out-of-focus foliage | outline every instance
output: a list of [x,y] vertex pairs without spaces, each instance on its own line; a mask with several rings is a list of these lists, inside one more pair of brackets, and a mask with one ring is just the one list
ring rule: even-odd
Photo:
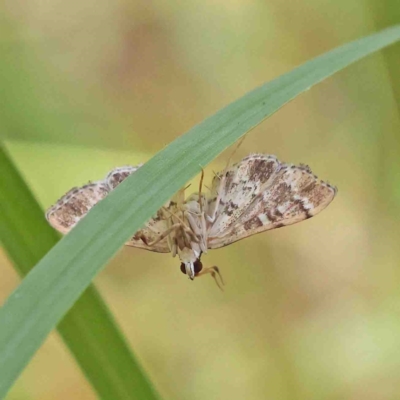
[[[99,398],[118,400],[153,400],[157,398],[154,389],[127,344],[98,292],[93,285],[89,286],[57,325],[57,330]],[[59,234],[51,227],[43,216],[43,211],[15,167],[9,156],[0,143],[0,226],[0,240],[18,273],[24,278],[31,270],[58,242]],[[43,319],[54,313],[56,303],[62,296],[62,290],[56,288],[53,300],[47,303],[40,313],[40,302],[46,300],[45,290],[35,286],[24,292],[14,293],[14,300],[7,298],[7,303],[0,310],[1,317],[7,323],[0,323],[1,330],[0,337],[0,398],[3,398],[18,377],[23,367],[30,361],[26,357],[21,364],[21,354],[26,354],[27,347],[37,351],[35,345],[36,331],[44,328]],[[50,283],[51,288],[55,289],[55,282],[50,276],[62,263],[70,252],[65,252],[39,280],[40,284]],[[12,303],[17,303],[26,300],[25,307],[10,310]],[[61,279],[61,286],[68,286],[67,292],[71,292],[71,285],[67,284],[66,279]],[[19,327],[15,327],[16,320],[20,322]],[[32,295],[36,294],[37,298],[33,300]],[[23,335],[24,328],[28,326]]]
[[[297,99],[248,135],[235,158],[254,152],[272,153],[289,162],[307,162],[318,175],[339,186],[339,196],[322,215],[298,225],[257,236],[209,254],[203,260],[210,265],[219,265],[228,284],[223,294],[206,277],[190,283],[179,271],[178,262],[167,256],[124,248],[96,281],[129,339],[166,399],[319,399],[397,399],[400,387],[397,377],[400,365],[399,278],[399,157],[398,136],[400,131],[399,110],[393,94],[399,91],[398,78],[391,54],[399,54],[398,46],[361,62]],[[7,135],[9,150],[45,208],[71,187],[99,177],[114,166],[143,161],[183,131],[243,93],[326,50],[385,26],[385,20],[399,23],[396,1],[285,1],[155,2],[99,1],[45,2],[20,0],[3,5],[1,45],[2,135]],[[51,337],[9,395],[9,399],[94,399],[93,394],[57,337]],[[0,295],[4,299],[18,283],[15,274],[4,256],[1,263]],[[205,172],[221,169],[229,157],[229,151]],[[142,268],[132,269],[133,260],[141,260]]]

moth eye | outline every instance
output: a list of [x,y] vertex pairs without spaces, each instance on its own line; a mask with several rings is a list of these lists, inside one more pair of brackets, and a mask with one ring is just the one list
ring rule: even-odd
[[199,273],[202,269],[203,268],[202,264],[200,260],[196,260],[194,263],[194,268],[195,274]]
[[182,263],[181,262],[180,269],[183,274],[186,274],[186,270],[185,265],[186,264]]

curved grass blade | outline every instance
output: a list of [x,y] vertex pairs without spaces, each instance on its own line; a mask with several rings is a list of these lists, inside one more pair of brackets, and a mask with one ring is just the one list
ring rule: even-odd
[[[155,392],[136,361],[114,321],[107,307],[93,285],[90,285],[57,327],[59,333],[74,356],[85,375],[101,399],[120,400],[143,399],[156,400]],[[24,277],[31,269],[59,240],[58,234],[49,225],[43,217],[43,212],[5,151],[0,144],[0,211],[0,239],[4,248],[12,259],[19,274]]]
[[186,182],[200,171],[201,166],[206,164],[248,131],[289,101],[312,86],[354,62],[399,40],[400,36],[400,26],[395,26],[378,33],[347,44],[314,59],[286,74],[254,90],[207,119],[173,142],[127,179],[114,191],[89,212],[87,216],[71,233],[66,236],[41,260],[10,297],[0,313],[0,396],[4,395],[47,335],[72,305],[97,273],[132,234]]

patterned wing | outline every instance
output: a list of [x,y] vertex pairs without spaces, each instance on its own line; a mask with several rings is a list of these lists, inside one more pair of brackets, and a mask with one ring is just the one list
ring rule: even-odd
[[300,165],[300,166],[281,164],[278,171],[264,188],[253,200],[242,214],[229,224],[219,227],[214,226],[213,235],[209,235],[208,248],[215,248],[222,247],[251,235],[272,229],[296,223],[314,216],[324,209],[333,199],[337,192],[336,188],[318,179],[311,171],[308,166]]
[[[144,249],[157,252],[170,252],[170,250],[166,238],[153,245],[149,245],[157,239],[167,228],[167,222],[162,217],[162,213],[159,212],[148,221],[145,227],[138,231],[125,245]],[[111,191],[114,189],[124,180],[143,165],[141,164],[134,167],[130,166],[118,167],[108,173],[105,180]]]
[[137,232],[135,234],[130,240],[125,243],[125,245],[144,249],[155,252],[166,253],[171,252],[168,244],[167,237],[158,242],[154,244],[152,244],[160,235],[168,229],[167,222],[165,219],[161,219],[158,214],[150,219],[145,226]]
[[[66,235],[89,211],[93,207],[113,190],[127,177],[138,169],[141,165],[135,167],[127,166],[117,168],[109,172],[105,179],[101,181],[90,183],[79,188],[73,188],[54,205],[47,210],[46,217],[52,227]],[[126,243],[126,245],[137,247],[156,252],[170,252],[166,238],[153,245],[150,244],[166,229],[166,222],[158,215],[153,218]]]
[[221,233],[229,229],[234,222],[238,220],[257,196],[270,185],[280,168],[280,164],[276,157],[271,155],[252,154],[222,173],[216,175],[213,180],[210,199],[208,209],[208,213],[213,221],[208,230],[208,235],[213,236],[217,236]]
[[131,174],[138,170],[143,164],[140,164],[136,166],[128,166],[118,167],[110,171],[107,175],[105,179],[105,181],[110,190],[110,191],[114,189],[124,180]]
[[91,208],[108,195],[110,189],[103,181],[97,181],[99,182],[90,183],[79,188],[73,188],[60,199],[58,200],[56,204],[49,208],[46,213],[46,218],[52,227],[64,234],[68,233],[88,212]]

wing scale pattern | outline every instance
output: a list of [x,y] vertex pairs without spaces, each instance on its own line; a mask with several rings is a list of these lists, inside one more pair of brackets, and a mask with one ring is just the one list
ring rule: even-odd
[[267,174],[268,178],[263,182],[258,176],[253,173],[251,168],[245,166],[253,164],[253,160],[266,160],[260,166],[264,167],[268,165],[267,160],[271,161],[271,156],[265,156],[256,154],[243,159],[240,163],[232,167],[230,174],[236,169],[244,171],[240,179],[248,182],[247,186],[255,189],[244,192],[252,194],[242,202],[243,196],[225,202],[224,194],[229,192],[230,179],[226,180],[224,187],[218,189],[224,195],[216,213],[217,217],[209,230],[208,247],[213,248],[222,247],[249,236],[260,232],[293,224],[309,218],[319,213],[331,202],[337,193],[337,189],[329,184],[320,180],[313,174],[308,166],[303,165],[297,166],[289,164],[280,164],[278,160],[273,165],[273,172]]
[[[50,224],[57,230],[66,235],[98,202],[104,198],[131,174],[135,172],[141,165],[133,167],[129,166],[119,167],[109,172],[104,180],[88,184],[78,188],[73,188],[66,194],[53,206],[46,212],[46,217]],[[157,214],[125,244],[127,245],[157,252],[168,252],[170,251],[166,238],[151,246],[147,244],[154,242],[167,228],[166,221],[161,219],[160,215]]]

